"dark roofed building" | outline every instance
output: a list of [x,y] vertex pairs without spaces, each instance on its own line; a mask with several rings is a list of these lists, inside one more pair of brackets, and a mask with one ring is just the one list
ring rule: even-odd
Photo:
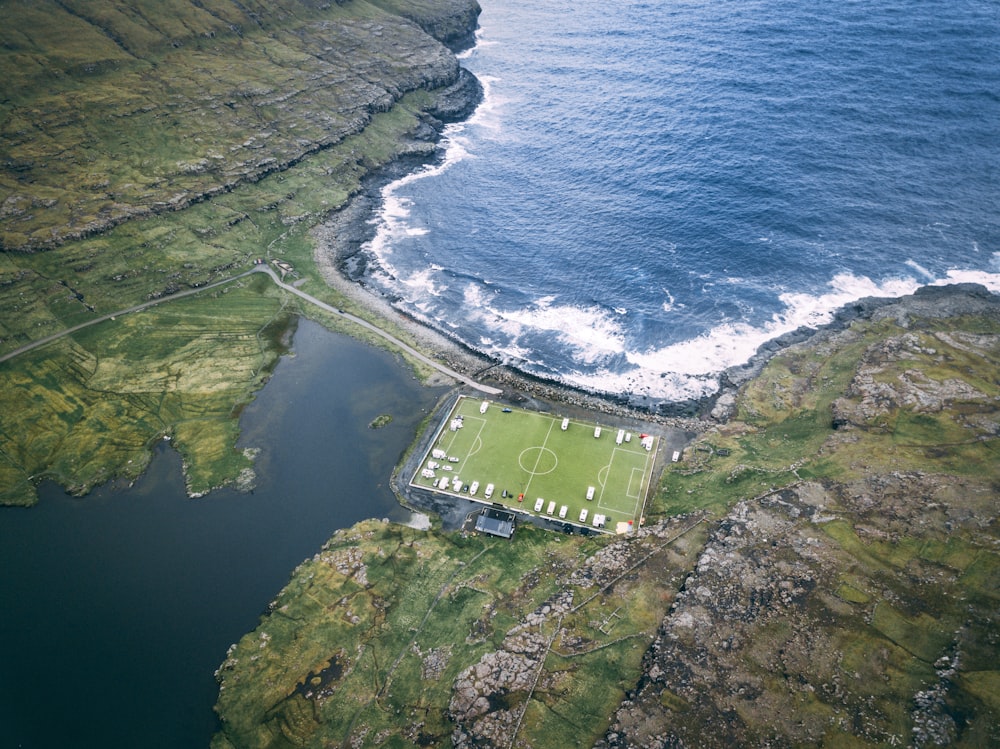
[[482,510],[476,521],[475,530],[477,531],[504,538],[509,539],[513,536],[515,529],[515,515],[512,513],[492,508],[487,508]]

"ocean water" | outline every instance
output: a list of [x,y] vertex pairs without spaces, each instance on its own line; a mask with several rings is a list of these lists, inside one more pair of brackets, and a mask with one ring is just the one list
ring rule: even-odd
[[372,284],[410,313],[468,345],[526,371],[650,406],[712,393],[723,368],[746,361],[762,342],[803,325],[822,325],[836,308],[864,296],[899,296],[925,284],[976,281],[1000,292],[1000,8],[994,0],[897,0],[818,3],[801,0],[661,0],[650,2],[484,0],[477,45],[462,61],[485,84],[485,101],[469,121],[448,127],[441,161],[386,187],[375,239],[367,246]]

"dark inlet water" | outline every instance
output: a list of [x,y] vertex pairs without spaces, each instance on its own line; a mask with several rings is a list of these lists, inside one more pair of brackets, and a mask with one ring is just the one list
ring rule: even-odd
[[[249,496],[224,489],[196,501],[185,498],[178,455],[162,446],[146,475],[130,490],[104,488],[81,500],[68,497],[54,486],[44,486],[36,508],[0,510],[0,747],[133,747],[174,749],[206,746],[215,727],[215,671],[230,644],[255,626],[258,616],[303,559],[313,555],[335,530],[371,516],[408,520],[386,484],[392,469],[441,391],[423,388],[388,354],[303,321],[295,337],[296,356],[281,361],[272,380],[244,415],[242,444],[260,447],[258,488]],[[366,424],[383,412],[395,417],[388,427],[371,431]]]

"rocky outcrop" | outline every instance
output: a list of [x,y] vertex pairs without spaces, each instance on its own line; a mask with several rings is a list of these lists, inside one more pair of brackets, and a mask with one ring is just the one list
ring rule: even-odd
[[384,7],[388,10],[397,12],[416,23],[428,34],[457,52],[473,46],[475,39],[474,35],[481,8],[476,0],[434,0],[424,3],[411,2],[404,8],[392,3],[386,3]]
[[866,315],[855,325],[833,327],[787,349],[732,399],[753,423],[726,425],[743,436],[764,435],[729,475],[731,485],[757,469],[793,439],[802,439],[788,485],[740,501],[716,526],[645,657],[642,678],[618,709],[600,747],[814,746],[838,743],[866,746],[996,745],[1000,738],[996,684],[997,573],[1000,569],[996,448],[1000,430],[1000,393],[995,375],[1000,359],[1000,299],[977,286],[925,290],[903,300],[865,305]]
[[1000,315],[1000,305],[996,296],[982,285],[969,283],[941,286],[928,286],[919,288],[911,295],[899,298],[863,298],[845,306],[835,313],[830,323],[817,329],[803,327],[764,343],[750,360],[743,364],[727,369],[720,378],[720,390],[702,405],[703,412],[717,421],[726,421],[733,416],[736,390],[759,374],[772,357],[793,345],[809,342],[817,345],[846,328],[855,320],[894,319],[905,327],[910,319],[942,319],[953,317],[984,315],[992,319]]
[[[939,358],[937,349],[926,345],[913,332],[885,339],[868,349],[859,365],[846,395],[833,403],[833,425],[839,428],[848,426],[886,430],[890,413],[902,408],[916,414],[938,413],[946,409],[955,408],[963,410],[996,404],[995,399],[968,381],[955,377],[934,378],[916,365],[918,357]],[[966,351],[977,358],[992,352],[993,358],[1000,358],[1000,336],[993,334],[959,333],[942,332],[934,334],[941,342]],[[895,377],[889,374],[903,363],[904,372]],[[914,361],[914,367],[905,367],[906,361]]]
[[[810,483],[738,505],[720,524],[700,556],[645,659],[643,679],[620,707],[600,747],[818,746],[835,733],[869,746],[948,746],[963,735],[989,736],[989,710],[980,704],[977,719],[967,706],[976,703],[955,668],[960,661],[973,673],[986,664],[994,616],[989,597],[969,591],[961,580],[961,561],[899,551],[894,544],[933,544],[952,532],[956,538],[979,537],[996,518],[983,487],[926,473],[869,478],[854,485],[829,487]],[[965,599],[959,611],[949,600]],[[971,491],[973,502],[956,498]]]

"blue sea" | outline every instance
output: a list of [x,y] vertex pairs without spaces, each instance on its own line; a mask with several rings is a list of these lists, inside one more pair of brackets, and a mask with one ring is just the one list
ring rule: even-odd
[[441,161],[384,188],[375,239],[365,248],[373,263],[369,281],[409,313],[476,349],[528,372],[649,405],[711,394],[723,369],[746,361],[761,343],[800,326],[823,324],[841,306],[864,296],[902,296],[922,285],[974,280],[1000,292],[1000,7],[995,0],[895,0],[818,3],[811,0],[663,0],[659,2],[484,0],[477,45],[461,60],[484,84],[486,99],[469,121],[446,128]]

